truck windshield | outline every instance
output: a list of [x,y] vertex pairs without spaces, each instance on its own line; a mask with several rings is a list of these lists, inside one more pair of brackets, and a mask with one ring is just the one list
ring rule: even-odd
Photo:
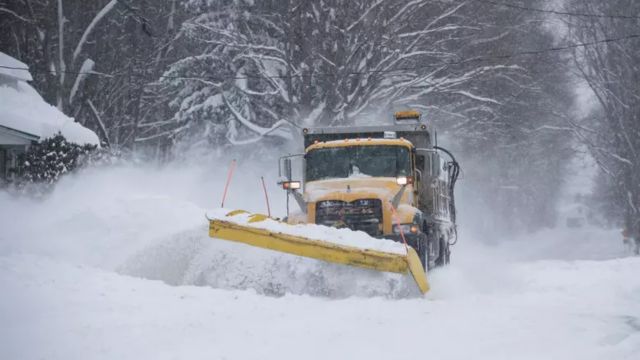
[[409,149],[402,146],[349,146],[347,147],[323,148],[310,151],[306,155],[306,180],[310,181],[336,178],[359,177],[388,177],[409,176],[411,170]]

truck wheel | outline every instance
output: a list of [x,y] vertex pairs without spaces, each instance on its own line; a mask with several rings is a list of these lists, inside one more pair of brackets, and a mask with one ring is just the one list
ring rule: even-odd
[[436,244],[438,234],[437,233],[431,236],[426,236],[425,243],[426,241],[426,247],[427,269],[431,270],[438,267],[437,248],[436,250],[437,242]]
[[426,244],[425,249],[426,264],[427,270],[431,270],[437,267],[437,260],[434,253],[435,249],[434,248],[434,242],[435,240],[427,238],[425,240]]
[[419,238],[417,243],[418,247],[417,252],[422,265],[425,272],[428,268],[428,263],[427,263],[429,258],[428,251],[429,253],[428,240],[426,234],[421,234],[420,238]]
[[442,238],[438,241],[440,241],[440,246],[438,259],[436,261],[436,266],[440,267],[449,264],[450,260],[450,250],[448,242],[443,238]]

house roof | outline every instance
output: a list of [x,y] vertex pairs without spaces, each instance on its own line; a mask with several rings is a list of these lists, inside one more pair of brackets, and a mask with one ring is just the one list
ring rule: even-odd
[[22,138],[29,141],[37,141],[39,140],[39,136],[25,132],[14,129],[1,125],[0,126],[0,132],[3,132],[10,135]]
[[[31,75],[26,71],[15,73],[10,71],[0,76],[0,126],[11,129],[20,133],[27,134],[43,139],[53,137],[59,132],[70,142],[81,144],[88,144],[99,145],[99,139],[93,131],[76,122],[55,107],[47,103],[34,88],[29,85],[26,81],[31,79]],[[0,64],[12,67],[27,67],[22,63],[1,52]],[[7,75],[11,81],[6,80]]]
[[24,81],[33,81],[32,76],[28,70],[28,66],[22,62],[0,51],[0,65],[4,66],[9,68],[0,68],[0,74],[13,79]]

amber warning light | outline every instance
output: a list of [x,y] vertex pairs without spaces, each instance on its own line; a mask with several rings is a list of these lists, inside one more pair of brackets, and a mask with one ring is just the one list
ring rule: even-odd
[[394,114],[394,117],[396,121],[404,121],[408,120],[419,121],[421,118],[421,113],[417,111],[413,110],[409,110],[405,111],[399,111]]

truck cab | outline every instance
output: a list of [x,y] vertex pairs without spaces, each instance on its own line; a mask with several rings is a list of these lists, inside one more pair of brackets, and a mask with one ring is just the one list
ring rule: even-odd
[[292,224],[303,223],[312,223],[364,232],[383,241],[387,240],[404,242],[415,249],[425,267],[430,268],[448,263],[450,251],[449,246],[455,239],[455,207],[453,203],[453,186],[457,177],[458,164],[453,158],[447,163],[440,155],[439,147],[435,146],[435,132],[430,125],[422,121],[419,112],[408,111],[395,114],[395,124],[387,126],[318,128],[303,130],[305,149],[302,159],[302,181],[291,180],[291,156],[283,157],[281,165],[286,176],[281,183],[288,194],[293,196],[298,204],[299,209],[288,214],[287,221]]

